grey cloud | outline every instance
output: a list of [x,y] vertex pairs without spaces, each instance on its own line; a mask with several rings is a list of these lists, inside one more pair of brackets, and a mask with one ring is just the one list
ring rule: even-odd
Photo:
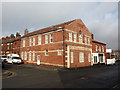
[[[40,3],[32,2],[33,3],[27,2],[28,3],[22,2],[24,3],[3,3],[3,13],[2,11],[3,18],[2,16],[3,22],[2,21],[3,27],[3,36],[10,35],[11,33],[15,33],[17,31],[21,32],[23,35],[23,30],[27,28],[31,31],[57,24],[62,23],[65,21],[72,20],[77,18],[81,18],[90,31],[95,35],[96,40],[99,40],[104,42],[108,44],[108,48],[109,47],[113,49],[117,49],[117,45],[111,44],[114,43],[118,43],[117,40],[117,17],[117,3],[96,3],[88,2],[84,3],[78,2],[67,2],[69,3],[65,2],[49,2],[51,3],[45,2],[38,2]],[[104,18],[107,17],[109,18]],[[111,17],[110,15],[111,13]]]

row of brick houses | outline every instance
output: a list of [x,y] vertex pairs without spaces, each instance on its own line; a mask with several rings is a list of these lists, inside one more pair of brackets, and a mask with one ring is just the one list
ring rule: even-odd
[[[13,48],[17,48],[19,47],[21,49],[17,49],[19,53],[25,64],[28,63],[40,65],[41,64],[47,65],[58,66],[67,68],[82,67],[86,66],[90,66],[94,64],[102,63],[106,63],[106,56],[105,58],[106,52],[106,44],[94,40],[94,36],[88,29],[82,21],[81,19],[77,19],[49,27],[42,29],[29,33],[26,34],[21,37],[20,38],[20,39],[12,41],[15,43],[18,43],[18,40],[20,46],[16,46]],[[4,40],[0,42],[3,44]],[[15,49],[13,49],[13,52],[11,53],[14,53]],[[2,53],[4,49],[5,48],[2,48]]]
[[0,54],[2,55],[6,55],[12,53],[19,54],[20,56],[20,49],[21,37],[20,33],[17,32],[15,37],[14,34],[9,35],[11,36],[4,37],[1,39],[0,40],[0,52],[1,50]]

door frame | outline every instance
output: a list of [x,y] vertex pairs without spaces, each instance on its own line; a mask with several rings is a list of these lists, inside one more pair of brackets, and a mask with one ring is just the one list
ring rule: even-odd
[[[41,56],[39,55],[37,55],[37,65],[40,65],[41,61]],[[39,61],[38,59],[39,56]]]

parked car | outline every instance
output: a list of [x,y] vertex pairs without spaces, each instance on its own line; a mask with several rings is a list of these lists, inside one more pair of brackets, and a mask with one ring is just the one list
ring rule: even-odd
[[22,63],[22,60],[19,55],[15,54],[8,54],[7,57],[7,63],[11,63],[12,64],[17,63],[18,64]]
[[7,56],[3,55],[1,57],[0,55],[0,59],[4,61],[5,63],[7,59]]
[[120,58],[117,58],[115,62],[116,65],[120,65]]

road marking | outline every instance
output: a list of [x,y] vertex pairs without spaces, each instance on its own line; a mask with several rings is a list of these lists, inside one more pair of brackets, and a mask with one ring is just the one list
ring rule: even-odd
[[118,85],[113,86],[110,90],[120,89],[120,84],[116,84]]
[[16,76],[16,73],[8,70],[5,70],[5,72],[9,72],[13,74],[12,75],[4,77],[2,77],[2,79],[6,79]]

